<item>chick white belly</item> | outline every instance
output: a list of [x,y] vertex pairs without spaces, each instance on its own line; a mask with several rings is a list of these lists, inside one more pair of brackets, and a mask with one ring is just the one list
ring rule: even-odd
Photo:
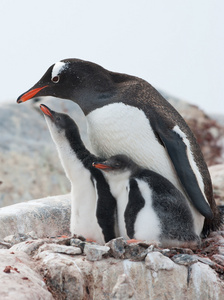
[[[159,219],[152,205],[152,192],[147,183],[142,180],[136,179],[138,186],[145,201],[145,206],[141,209],[137,215],[136,220],[134,226],[134,238],[136,239],[143,240],[147,240],[153,242],[160,242],[161,228],[160,220]],[[169,225],[168,223],[167,226]]]
[[[150,169],[160,174],[169,180],[184,194],[183,189],[176,175],[174,168],[164,147],[160,144],[156,138],[148,120],[143,111],[135,107],[129,106],[122,103],[114,103],[102,107],[91,112],[87,116],[88,135],[92,145],[93,151],[98,155],[107,158],[113,155],[120,154],[125,154],[130,157],[139,165],[145,168]],[[199,235],[203,227],[204,217],[196,211],[196,209],[188,202],[194,219],[195,231]]]
[[100,244],[104,244],[105,242],[101,227],[99,226],[96,215],[96,210],[97,200],[98,196],[95,188],[90,179],[83,175],[79,173],[79,180],[77,177],[77,180],[72,182],[71,197],[71,221],[70,228],[72,235],[74,234],[83,235],[85,238],[94,240]]

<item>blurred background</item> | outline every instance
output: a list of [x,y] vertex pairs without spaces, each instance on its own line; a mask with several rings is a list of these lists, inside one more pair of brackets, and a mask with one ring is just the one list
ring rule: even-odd
[[30,88],[43,74],[50,65],[62,59],[73,57],[95,62],[110,70],[134,75],[144,78],[154,86],[182,99],[198,105],[208,112],[224,112],[224,103],[223,99],[224,91],[224,54],[224,0],[190,0],[186,1],[172,0],[137,0],[115,0],[111,1],[99,0],[92,1],[70,0],[63,1],[57,0],[40,0],[36,1],[22,0],[18,1],[8,0],[1,0],[0,5],[1,16],[0,20],[1,40],[1,86],[0,101],[15,101],[18,95]]
[[[224,57],[224,0],[189,0],[184,2],[177,0],[121,0],[108,1],[102,0],[89,1],[73,0],[61,1],[57,0],[21,1],[3,0],[0,3],[1,58],[0,129],[0,206],[50,195],[54,195],[68,192],[70,186],[62,170],[44,120],[39,113],[38,106],[31,102],[18,105],[15,103],[18,96],[33,86],[53,63],[65,58],[78,58],[95,62],[112,71],[135,75],[148,81],[161,92],[179,110],[191,127],[197,137],[207,161],[208,165],[219,163],[222,156],[223,136],[223,128],[209,117],[216,115],[216,120],[223,121],[224,107],[223,97],[224,93],[223,75]],[[74,113],[77,119],[82,118],[74,103],[53,100],[51,108]],[[199,111],[188,103],[198,106],[204,111]],[[82,130],[85,138],[85,121]]]

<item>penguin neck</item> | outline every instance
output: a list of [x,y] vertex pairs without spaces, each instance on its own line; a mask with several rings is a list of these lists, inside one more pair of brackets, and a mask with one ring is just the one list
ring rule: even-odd
[[79,132],[75,131],[71,128],[70,128],[65,131],[65,136],[71,149],[78,160],[82,162],[83,166],[88,169],[92,169],[92,162],[100,159],[91,153],[90,152],[85,146],[82,140],[81,139]]
[[96,109],[100,108],[109,104],[119,102],[127,103],[135,101],[135,94],[136,90],[140,90],[144,80],[135,77],[130,75],[112,72],[108,72],[107,80],[102,82],[98,82],[92,87],[73,92],[65,97],[66,98],[71,100],[75,102],[79,105],[86,116],[90,113]]
[[129,181],[131,172],[130,171],[127,171],[120,173],[104,172],[104,175],[110,187],[111,192],[116,199],[117,199],[122,195],[128,191],[129,185]]

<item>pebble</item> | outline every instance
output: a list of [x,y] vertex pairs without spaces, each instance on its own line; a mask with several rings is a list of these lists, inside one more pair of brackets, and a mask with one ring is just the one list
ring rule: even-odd
[[127,246],[127,242],[126,241],[123,237],[118,237],[120,238],[113,239],[107,243],[106,244],[110,249],[110,250],[109,254],[115,258],[124,258],[125,248]]
[[79,247],[83,252],[84,250],[84,248],[86,244],[87,243],[77,238],[72,238],[70,241],[70,245],[72,246]]
[[131,259],[133,261],[140,261],[144,260],[149,251],[143,247],[142,247],[137,244],[131,244],[126,246],[124,257],[126,259]]
[[198,262],[198,258],[195,256],[187,254],[176,254],[178,255],[174,255],[172,258],[173,261],[178,264],[188,266],[193,264],[197,262]]
[[148,253],[145,259],[145,264],[147,269],[148,268],[156,272],[158,272],[158,270],[172,270],[174,267],[174,262],[170,259],[159,252],[152,252]]
[[212,259],[218,264],[224,267],[224,256],[222,255],[216,254],[212,256]]

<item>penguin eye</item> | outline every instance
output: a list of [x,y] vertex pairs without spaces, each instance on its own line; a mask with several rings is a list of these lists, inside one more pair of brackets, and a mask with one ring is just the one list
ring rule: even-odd
[[60,121],[61,119],[58,115],[56,118],[56,121]]
[[59,76],[55,76],[51,79],[53,83],[58,83],[60,79],[60,77]]

